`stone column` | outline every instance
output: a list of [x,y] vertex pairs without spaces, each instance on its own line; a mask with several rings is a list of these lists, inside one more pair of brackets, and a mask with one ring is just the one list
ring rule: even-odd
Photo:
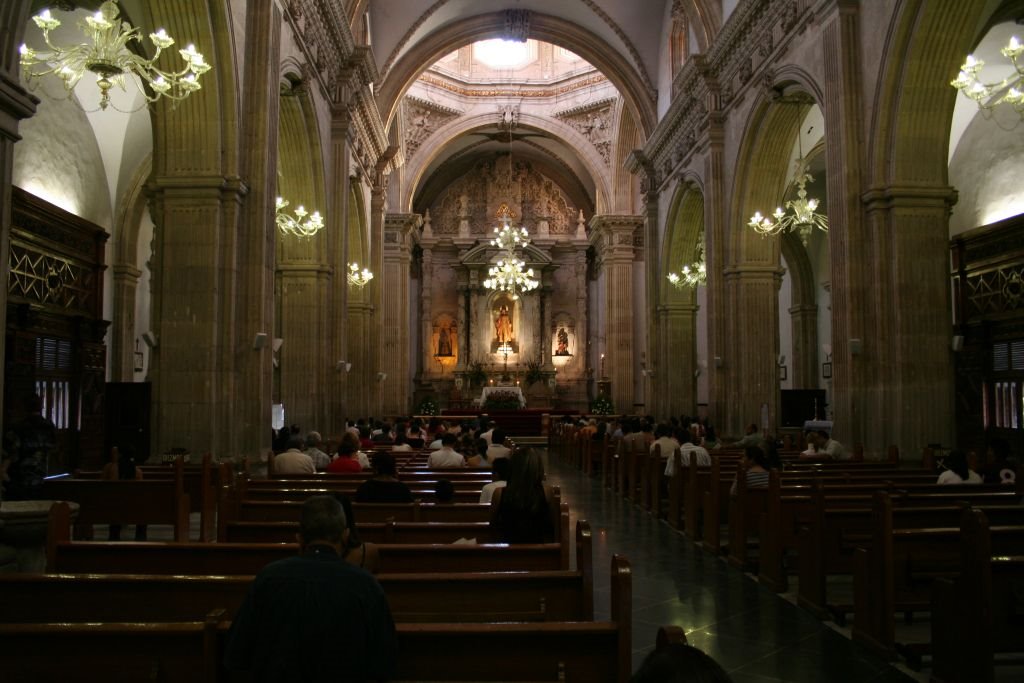
[[[635,316],[636,305],[633,282],[634,252],[634,233],[643,223],[643,217],[632,215],[597,215],[591,220],[592,234],[591,239],[598,251],[603,272],[603,285],[606,289],[606,330],[605,373],[612,383],[612,400],[617,411],[625,413],[632,412],[635,398],[634,385],[634,325],[644,323]],[[600,363],[597,372],[601,372]]]
[[[0,33],[0,276],[4,285],[0,288],[0,329],[6,329],[7,291],[11,225],[11,194],[14,144],[20,139],[18,132],[19,121],[33,116],[38,100],[21,87],[19,79],[18,47],[22,44],[25,25],[29,19],[31,3],[27,0],[15,0],[0,4],[0,26],[5,27]],[[5,357],[5,335],[0,335],[0,357]],[[3,377],[0,377],[0,414],[2,414]]]
[[112,317],[115,322],[110,329],[111,361],[110,365],[112,382],[134,382],[135,307],[137,286],[142,272],[130,264],[117,264],[112,267],[113,277],[113,306]]
[[792,369],[792,386],[796,389],[818,389],[818,377],[819,373],[817,333],[818,311],[817,306],[813,304],[791,306],[788,310],[791,316],[792,340],[792,357],[789,362]]
[[459,299],[459,304],[457,314],[457,321],[459,334],[460,348],[460,352],[456,370],[466,370],[470,363],[471,336],[470,329],[470,303],[471,293],[470,288],[466,285],[461,285],[458,287]]
[[[421,263],[421,274],[422,290],[420,300],[420,311],[422,350],[419,362],[422,377],[432,368],[430,363],[433,356],[433,342],[432,338],[433,326],[432,288],[433,276],[433,248],[421,243],[422,248]],[[464,364],[463,355],[460,348],[456,349],[458,368]],[[463,332],[461,324],[458,324],[456,343],[460,342]]]
[[[725,276],[732,300],[730,328],[734,341],[725,360],[733,380],[729,387],[730,397],[729,425],[731,430],[740,431],[733,423],[745,419],[747,423],[755,422],[761,425],[762,405],[768,404],[768,427],[774,430],[777,426],[779,397],[778,372],[776,361],[779,353],[778,326],[778,291],[782,281],[783,269],[773,265],[745,264],[725,271]],[[751,332],[770,330],[768,335]]]
[[381,368],[388,376],[389,389],[385,392],[382,410],[384,415],[406,415],[411,411],[409,389],[413,377],[409,367],[409,348],[411,341],[409,318],[409,298],[411,255],[411,234],[421,219],[418,214],[388,214],[385,218],[384,226],[381,318],[383,327]]
[[[869,453],[884,453],[884,445],[875,438],[889,438],[879,433],[869,435],[878,425],[869,429],[867,425],[875,420],[864,413],[884,404],[881,393],[886,391],[870,364],[865,363],[863,356],[855,358],[849,353],[849,339],[858,338],[877,357],[875,339],[881,322],[871,303],[875,274],[869,265],[875,257],[870,246],[873,240],[863,220],[862,150],[866,147],[862,118],[863,105],[858,10],[853,2],[834,0],[823,8],[821,36],[825,71],[823,110],[829,112],[825,119],[829,236],[832,290],[833,410],[836,438],[849,445],[861,441]],[[949,310],[943,314],[948,326]]]
[[379,416],[383,408],[384,397],[387,393],[397,391],[398,383],[406,381],[388,374],[384,379],[378,373],[384,372],[384,351],[381,344],[383,338],[382,319],[380,309],[384,284],[380,276],[383,270],[383,237],[388,178],[379,168],[371,192],[369,219],[369,259],[375,279],[364,288],[363,296],[367,305],[363,312],[365,316],[367,373],[365,388],[372,396],[367,412]]
[[333,362],[327,371],[325,359],[330,348],[328,331],[331,319],[327,317],[331,270],[327,265],[289,261],[278,266],[277,275],[278,279],[279,317],[277,328],[283,343],[277,355],[280,367],[280,399],[285,408],[285,419],[290,424],[298,424],[306,431],[315,429],[327,433],[333,426],[329,421],[324,399],[330,390],[331,378],[335,371]]
[[724,312],[726,304],[726,281],[724,275],[728,226],[726,215],[727,198],[726,194],[724,148],[724,128],[721,114],[712,111],[708,118],[708,146],[704,161],[704,185],[705,257],[707,276],[706,292],[707,320],[707,336],[708,410],[710,418],[720,434],[742,435],[743,418],[733,419],[728,398],[731,394],[728,370],[724,363],[728,337],[726,330],[727,316]]
[[[540,328],[538,334],[538,347],[540,351],[539,361],[542,369],[547,370],[553,368],[552,359],[552,325],[551,296],[552,290],[551,286],[542,284],[540,292],[541,297],[540,302]],[[541,274],[542,282],[545,275]]]
[[336,368],[326,382],[327,395],[323,397],[328,410],[325,420],[326,429],[339,431],[344,427],[343,420],[355,414],[349,412],[348,393],[352,375],[343,366],[337,367],[340,362],[351,363],[354,371],[355,364],[349,353],[347,329],[348,299],[347,267],[349,260],[348,238],[349,200],[352,181],[350,177],[350,154],[348,137],[351,121],[344,90],[340,88],[331,107],[330,140],[328,171],[326,175],[329,209],[325,217],[326,222],[328,263],[331,269],[327,286],[328,309],[326,313],[329,361]]
[[660,339],[659,347],[661,351],[658,364],[651,379],[658,387],[660,416],[695,415],[697,402],[695,374],[696,368],[696,348],[694,344],[698,306],[691,302],[671,302],[658,307]]
[[346,319],[347,325],[346,331],[349,357],[352,363],[352,370],[349,374],[349,393],[347,407],[348,417],[353,420],[359,417],[366,417],[372,413],[378,403],[380,382],[377,375],[379,355],[370,343],[370,329],[372,314],[371,306],[360,298],[360,294],[350,293]]

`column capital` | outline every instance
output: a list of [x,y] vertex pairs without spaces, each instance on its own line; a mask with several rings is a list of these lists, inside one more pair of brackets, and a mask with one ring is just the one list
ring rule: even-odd
[[634,247],[642,246],[642,232],[638,235],[644,224],[645,217],[641,215],[623,215],[599,214],[592,217],[590,224],[590,241],[602,259],[632,259],[634,254]]
[[16,140],[20,139],[17,133],[17,121],[28,118],[34,115],[39,99],[25,90],[17,80],[13,80],[8,74],[0,72],[0,133],[9,139]]
[[958,193],[955,188],[945,185],[923,185],[893,185],[881,187],[872,187],[862,194],[862,200],[868,212],[898,208],[915,208],[932,209],[943,207],[950,210],[957,201]]
[[410,234],[422,224],[422,215],[414,213],[387,213],[384,218],[384,227],[383,244],[385,253],[400,251],[410,247]]

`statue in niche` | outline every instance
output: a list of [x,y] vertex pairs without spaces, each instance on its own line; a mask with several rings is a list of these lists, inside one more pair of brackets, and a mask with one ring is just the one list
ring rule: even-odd
[[555,355],[558,356],[570,356],[571,354],[568,349],[568,333],[564,327],[559,327],[556,335],[557,337],[557,345]]
[[510,316],[508,306],[504,304],[499,309],[495,322],[496,337],[499,344],[503,344],[510,343],[513,339],[513,329],[512,320]]
[[441,328],[439,333],[437,351],[437,357],[448,357],[452,356],[452,350],[451,337],[447,326]]

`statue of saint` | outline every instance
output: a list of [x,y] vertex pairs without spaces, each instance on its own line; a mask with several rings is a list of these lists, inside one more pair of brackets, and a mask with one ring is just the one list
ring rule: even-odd
[[566,356],[570,355],[568,348],[568,335],[564,327],[559,327],[557,334],[557,346],[555,354],[557,356]]
[[511,342],[513,338],[513,330],[512,321],[509,313],[508,306],[503,304],[500,308],[497,317],[495,321],[496,337],[499,344],[503,344]]
[[442,327],[439,333],[437,355],[440,357],[450,357],[452,354],[452,348],[450,335],[447,327]]

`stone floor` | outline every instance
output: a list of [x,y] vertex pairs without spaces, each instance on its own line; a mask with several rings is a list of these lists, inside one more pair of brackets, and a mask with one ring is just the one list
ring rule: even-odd
[[879,659],[828,626],[719,559],[711,557],[663,523],[659,522],[575,469],[555,461],[547,463],[550,483],[560,486],[564,500],[570,504],[573,528],[577,519],[586,519],[592,527],[594,548],[596,618],[608,620],[610,559],[613,553],[627,556],[633,569],[633,663],[635,669],[652,649],[659,625],[675,624],[684,628],[690,643],[714,657],[729,673],[735,683],[769,683],[773,681],[822,682],[913,681],[896,668]]

